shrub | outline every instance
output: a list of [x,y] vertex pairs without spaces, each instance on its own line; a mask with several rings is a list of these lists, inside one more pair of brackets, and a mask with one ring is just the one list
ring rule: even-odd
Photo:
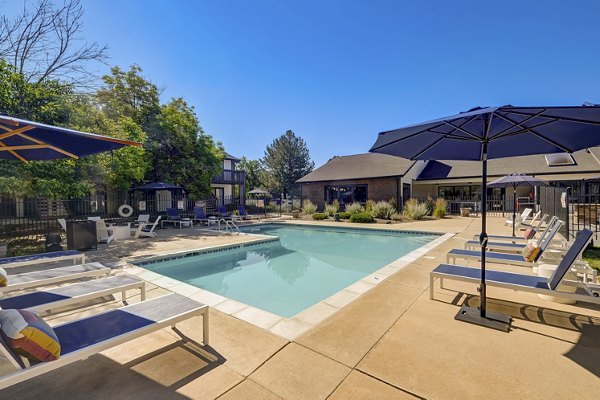
[[435,208],[435,203],[432,197],[428,196],[424,203],[426,205],[427,213],[426,215],[432,215],[433,212]]
[[390,220],[392,216],[396,212],[396,208],[389,203],[385,201],[380,201],[372,205],[371,213],[374,218]]
[[391,197],[388,201],[388,203],[394,207],[394,209],[397,209],[398,203],[397,205],[397,201],[395,197]]
[[349,212],[340,212],[339,214],[339,218],[342,219],[350,219],[351,215]]
[[353,202],[355,203],[350,204],[345,207],[345,211],[352,215],[359,213],[363,213],[365,210],[361,204],[357,202]]
[[397,221],[403,221],[407,219],[408,218],[404,215],[400,213],[394,213],[392,216],[392,220]]
[[370,213],[362,212],[363,213],[359,213],[353,214],[350,218],[350,222],[357,223],[370,223],[375,222],[374,218],[373,217]]
[[336,200],[335,200],[330,204],[326,204],[325,207],[325,212],[330,216],[332,216],[339,211],[339,202]]
[[316,220],[323,220],[327,219],[328,215],[328,213],[313,213],[312,216],[313,219]]
[[434,207],[433,216],[437,218],[444,218],[446,214],[447,208],[447,202],[442,198],[437,198]]
[[414,199],[409,199],[405,204],[405,214],[410,218],[414,220],[419,220],[428,215],[428,208],[426,203],[421,203]]
[[314,214],[316,212],[317,208],[318,207],[309,200],[305,200],[303,204],[303,206],[302,210],[305,214],[310,215]]
[[375,203],[373,200],[367,200],[367,202],[365,204],[365,212],[370,213],[372,212],[373,207]]

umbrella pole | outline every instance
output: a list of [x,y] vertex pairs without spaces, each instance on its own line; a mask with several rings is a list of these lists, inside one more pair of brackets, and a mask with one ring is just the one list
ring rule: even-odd
[[512,236],[515,237],[515,230],[516,212],[517,205],[516,190],[516,186],[513,186],[513,209],[512,228]]
[[485,275],[486,269],[485,265],[486,259],[486,250],[488,239],[486,230],[487,228],[487,150],[487,143],[482,143],[482,150],[483,159],[482,164],[482,219],[480,239],[481,249],[481,280],[479,289],[480,293],[480,305],[479,309],[471,308],[464,303],[455,318],[455,319],[507,332],[510,330],[511,317],[501,314],[491,312],[487,312],[486,307],[487,300]]

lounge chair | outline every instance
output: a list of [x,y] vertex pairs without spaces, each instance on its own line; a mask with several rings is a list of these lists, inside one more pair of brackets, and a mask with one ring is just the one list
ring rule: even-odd
[[218,213],[220,218],[228,219],[231,218],[231,214],[227,212],[226,207],[223,205],[219,206],[217,206],[217,213]]
[[163,218],[161,222],[161,228],[163,228],[165,223],[166,224],[172,224],[175,226],[179,225],[180,229],[181,227],[181,216],[180,216],[177,208],[166,208],[166,212],[167,214],[166,218]]
[[[542,255],[550,243],[550,239],[562,225],[562,221],[558,221],[552,228],[548,234],[540,244],[540,250],[535,257],[534,262],[526,261],[521,254],[513,254],[493,252],[486,251],[486,260],[494,263],[509,264],[523,266],[535,266]],[[455,264],[456,258],[461,258],[469,260],[480,260],[481,256],[481,250],[453,249],[447,253],[447,263]]]
[[7,269],[17,267],[34,265],[69,260],[73,260],[73,264],[84,263],[85,261],[85,255],[77,250],[68,250],[64,251],[42,253],[30,255],[5,258],[0,258],[0,267]]
[[[525,222],[533,210],[533,209],[530,208],[526,208],[521,215],[516,217],[515,220],[515,228],[517,228],[524,222]],[[513,222],[512,218],[508,219],[506,219],[505,224],[505,225],[512,226]]]
[[201,226],[204,223],[208,224],[208,219],[205,214],[204,209],[203,207],[195,207],[194,210],[195,216],[194,214],[193,222],[200,222]]
[[[203,316],[203,345],[209,345],[209,331],[208,306],[177,294],[172,294],[156,298],[69,322],[53,327],[61,346],[61,357],[57,360],[28,366],[23,358],[11,351],[0,338],[0,350],[18,371],[0,377],[0,389],[8,387],[77,361],[84,360],[98,353],[134,339],[164,328],[173,327],[178,323],[195,316]],[[213,361],[217,359],[208,353],[204,352],[208,358]]]
[[145,281],[129,275],[119,275],[106,278],[92,280],[56,288],[40,290],[11,297],[5,297],[0,299],[0,309],[25,309],[32,312],[41,313],[62,307],[72,305],[110,295],[119,292],[123,292],[123,302],[127,301],[125,295],[127,290],[138,289],[141,291],[141,299],[145,300]]
[[13,274],[8,276],[8,285],[5,287],[0,287],[0,294],[13,291],[54,284],[83,278],[107,276],[111,275],[111,269],[97,262],[77,265],[50,269],[25,273],[19,274]]
[[252,220],[256,217],[247,212],[244,205],[239,205],[238,208],[238,212],[240,217],[242,217],[242,219],[248,219]]
[[[488,241],[486,248],[490,251],[511,252],[521,252],[527,245],[529,241],[517,243]],[[532,239],[531,240],[540,244],[547,238],[551,242],[554,238],[558,230],[554,229],[554,224],[559,224],[562,226],[563,222],[556,219],[553,223],[548,225],[538,240]],[[464,248],[474,250],[480,248],[480,244],[478,240],[472,240],[465,242]]]
[[[508,235],[488,235],[488,240],[501,241],[508,241],[516,243],[526,243],[530,240],[523,237],[519,237]],[[533,234],[532,238],[535,238],[535,236],[539,231],[545,222],[549,215],[545,214],[540,220],[536,227],[532,228]],[[553,224],[559,217],[553,216],[547,224],[543,233],[544,235],[547,231],[549,226]],[[473,240],[478,240],[479,234],[473,235]]]
[[105,221],[101,219],[93,220],[96,224],[96,229],[97,239],[99,243],[105,243],[107,244],[116,239],[115,238],[114,233],[112,229],[107,227]]
[[[571,270],[578,258],[591,240],[593,233],[590,229],[583,229],[579,234],[559,264],[553,275],[549,278],[491,270],[486,270],[486,282],[488,286],[500,287],[519,291],[523,291],[593,303],[600,304],[600,285],[586,283],[580,280]],[[477,283],[481,281],[481,269],[447,264],[441,264],[430,273],[430,298],[433,299],[434,289],[434,279],[439,278],[441,287],[443,288],[443,280],[446,279]],[[577,287],[584,290],[584,293],[574,293],[557,290],[560,284]],[[575,280],[566,280],[565,275],[571,271]]]
[[137,239],[140,237],[154,237],[157,235],[154,231],[158,224],[161,219],[161,216],[158,216],[154,223],[140,223],[137,228],[135,233],[134,238]]
[[536,212],[531,220],[532,221],[522,221],[520,225],[519,229],[524,230],[528,229],[533,227],[536,222],[540,217],[541,215],[541,211]]

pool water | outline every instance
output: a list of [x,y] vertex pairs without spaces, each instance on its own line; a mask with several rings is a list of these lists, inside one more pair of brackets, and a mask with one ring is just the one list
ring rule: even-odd
[[242,228],[242,232],[278,236],[280,240],[239,248],[148,264],[144,268],[258,308],[286,317],[290,317],[323,300],[395,260],[435,239],[438,235],[408,233],[371,230],[323,228],[311,226],[268,224]]

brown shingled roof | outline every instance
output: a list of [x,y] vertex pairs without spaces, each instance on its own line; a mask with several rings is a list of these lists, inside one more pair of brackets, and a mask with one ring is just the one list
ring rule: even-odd
[[334,158],[297,181],[299,183],[359,179],[384,177],[403,176],[410,168],[413,165],[414,161],[384,154],[370,153],[336,157]]

